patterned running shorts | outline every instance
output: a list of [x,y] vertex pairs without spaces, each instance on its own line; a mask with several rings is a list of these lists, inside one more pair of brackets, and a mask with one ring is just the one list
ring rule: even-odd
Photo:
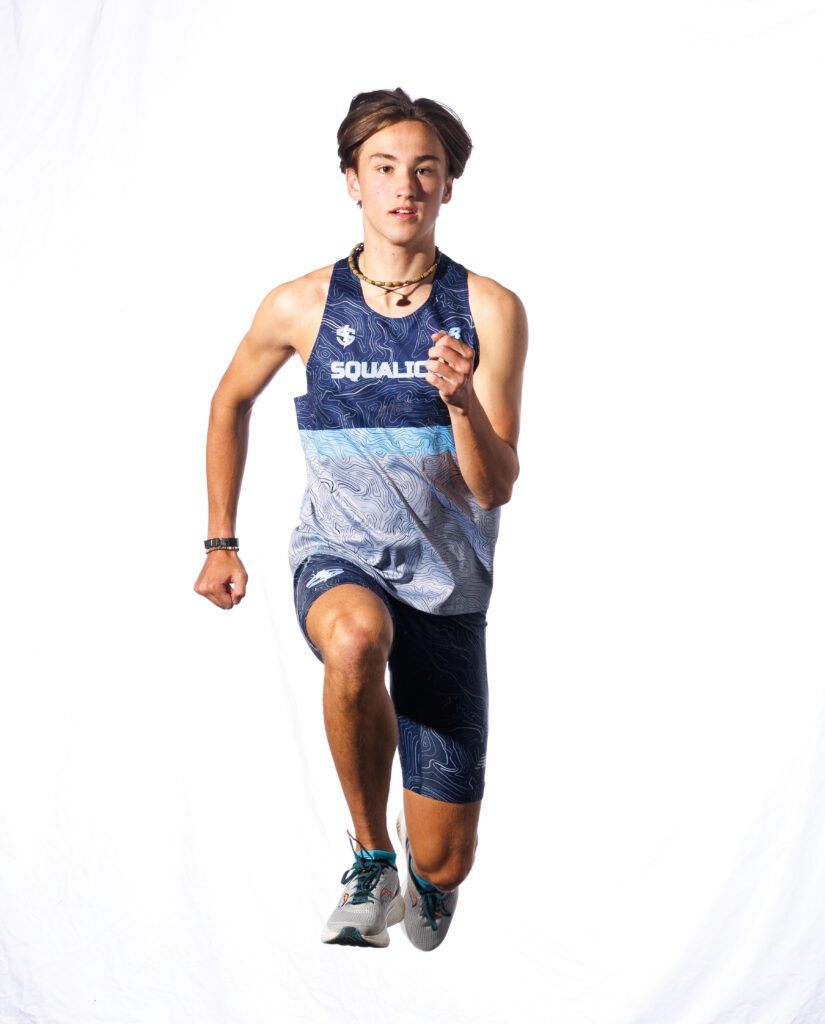
[[310,556],[297,567],[294,578],[294,598],[297,617],[305,639],[319,661],[324,659],[307,634],[306,618],[313,601],[332,587],[347,583],[365,586],[384,601],[393,623],[393,640],[388,662],[391,696],[398,719],[399,753],[404,788],[437,800],[466,804],[483,799],[488,724],[488,690],[485,641],[486,617],[484,612],[445,616],[423,612],[398,600],[358,566],[342,558],[325,554]]

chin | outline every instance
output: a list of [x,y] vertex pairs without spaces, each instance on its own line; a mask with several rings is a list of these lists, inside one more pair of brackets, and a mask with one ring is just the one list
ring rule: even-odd
[[382,232],[385,238],[393,244],[404,245],[417,241],[420,236],[419,232],[411,231],[397,230],[390,232]]

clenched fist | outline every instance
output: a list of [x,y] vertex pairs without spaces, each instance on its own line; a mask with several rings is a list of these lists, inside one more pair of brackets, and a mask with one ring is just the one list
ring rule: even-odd
[[467,411],[473,397],[473,371],[475,351],[472,347],[443,331],[439,331],[431,335],[434,344],[428,351],[429,359],[426,364],[428,369],[426,379],[439,390],[442,399],[446,404]]
[[194,586],[194,590],[211,601],[219,607],[225,609],[231,609],[242,600],[245,595],[248,576],[237,552],[217,548],[207,554],[204,565]]

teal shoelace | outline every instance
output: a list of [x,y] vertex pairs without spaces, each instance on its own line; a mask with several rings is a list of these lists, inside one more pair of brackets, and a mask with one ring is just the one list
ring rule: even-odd
[[427,920],[434,931],[438,930],[436,914],[447,917],[451,916],[451,911],[447,909],[444,902],[450,894],[439,890],[422,890],[414,879],[411,858],[408,854],[407,865],[410,879],[421,899],[421,908],[420,912]]
[[[376,900],[372,890],[376,887],[382,873],[391,863],[383,858],[363,858],[357,856],[352,868],[345,871],[340,882],[345,885],[354,879],[357,879],[356,887],[349,901],[352,905]],[[354,854],[356,852],[353,842],[353,838],[363,846],[357,838],[350,836],[350,843]]]
[[353,878],[357,878],[357,885],[349,901],[352,904],[364,903],[375,899],[372,891],[378,883],[382,871],[387,865],[387,861],[375,860],[369,860],[358,858],[352,868],[345,872],[340,881],[344,884],[349,883]]
[[451,916],[451,911],[446,908],[444,902],[449,894],[440,891],[432,892],[423,892],[419,891],[422,907],[421,912],[426,918],[433,930],[438,930],[438,925],[436,917],[436,913],[447,917]]

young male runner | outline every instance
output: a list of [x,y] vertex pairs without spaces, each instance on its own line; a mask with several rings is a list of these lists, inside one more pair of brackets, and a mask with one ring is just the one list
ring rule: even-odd
[[[245,597],[247,579],[234,533],[252,406],[274,375],[296,351],[306,366],[307,392],[295,399],[299,430],[309,481],[289,548],[296,612],[306,640],[324,666],[323,710],[330,748],[352,818],[355,862],[341,879],[346,887],[321,936],[324,942],[386,947],[389,926],[399,922],[415,947],[428,951],[441,944],[456,910],[458,887],[473,866],[483,789],[488,726],[485,634],[500,506],[509,500],[520,468],[516,450],[528,329],[524,309],[516,294],[454,261],[435,247],[435,222],[469,156],[472,142],[454,112],[427,98],[414,101],[398,88],[357,94],[338,132],[339,154],[349,193],[362,209],[364,241],[345,258],[271,290],[265,297],[212,398],[207,443],[209,514],[207,557],[194,589],[222,608],[231,608]],[[396,827],[408,870],[403,893],[386,821],[392,760],[398,746],[405,792]],[[493,203],[478,215],[490,218]]]

